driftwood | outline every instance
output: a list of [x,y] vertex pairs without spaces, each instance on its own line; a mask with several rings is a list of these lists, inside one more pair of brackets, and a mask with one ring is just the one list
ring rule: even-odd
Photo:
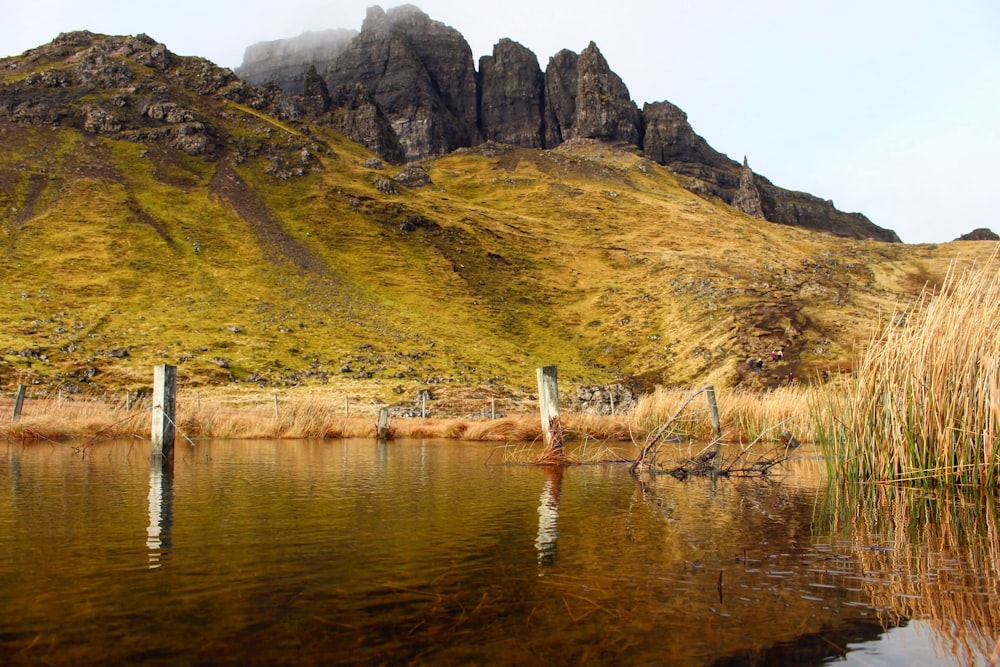
[[789,451],[801,445],[787,430],[781,433],[781,445],[751,459],[753,453],[766,434],[774,428],[765,430],[753,441],[728,458],[723,456],[721,448],[722,440],[721,433],[701,450],[680,463],[664,466],[657,461],[660,447],[664,442],[671,442],[669,436],[675,423],[686,408],[700,393],[708,392],[710,387],[694,391],[670,418],[651,432],[647,437],[637,457],[630,467],[630,472],[636,476],[642,470],[657,474],[668,474],[681,479],[691,476],[765,476],[777,465],[787,460]]

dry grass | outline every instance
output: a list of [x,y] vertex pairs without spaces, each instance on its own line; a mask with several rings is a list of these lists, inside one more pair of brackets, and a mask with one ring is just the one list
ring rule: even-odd
[[[818,383],[780,388],[769,392],[759,392],[736,389],[716,392],[722,427],[722,441],[747,443],[764,439],[777,441],[782,431],[788,431],[801,441],[813,441],[815,433],[810,407],[824,396],[838,391],[838,385]],[[635,435],[647,433],[657,428],[678,411],[691,396],[691,390],[659,389],[641,396],[629,417],[629,425]],[[672,420],[672,431],[663,436],[707,441],[715,438],[714,427],[710,419],[707,400],[699,399],[689,403],[677,419]]]
[[[284,439],[307,438],[375,438],[379,403],[351,404],[346,415],[343,396],[311,391],[277,397],[273,394],[201,396],[200,392],[182,391],[178,397],[176,420],[178,436],[188,438],[237,438]],[[150,437],[149,398],[132,402],[128,410],[123,396],[100,395],[59,399],[33,396],[29,392],[20,421],[0,420],[0,439],[41,439],[107,437]],[[834,389],[829,386],[803,386],[762,393],[739,391],[717,391],[725,441],[741,443],[778,439],[782,430],[791,431],[802,442],[813,438],[807,408],[820,400],[818,396]],[[515,407],[519,412],[490,419],[488,410],[469,417],[390,418],[389,435],[395,438],[435,438],[508,443],[538,443],[541,437],[541,422],[530,401],[519,401]],[[635,408],[627,414],[615,416],[562,412],[562,424],[568,443],[637,443],[673,416],[692,393],[688,391],[659,389],[640,397]],[[663,436],[689,440],[710,440],[715,436],[704,399],[691,401],[676,419],[671,419],[671,431]],[[12,400],[0,400],[0,415],[11,415]],[[460,403],[471,415],[475,406],[473,400]]]
[[954,264],[937,293],[924,292],[914,304],[893,314],[859,358],[854,380],[845,392],[830,395],[816,409],[823,414],[821,439],[831,473],[848,479],[903,481],[926,484],[949,483],[995,486],[1000,479],[1000,268],[996,253],[988,261],[964,267]]
[[[276,401],[274,395],[204,397],[182,393],[178,398],[175,419],[179,438],[293,439],[312,438],[375,438],[379,404],[351,405],[346,415],[343,399],[310,393],[281,397]],[[67,438],[120,437],[149,437],[151,428],[149,398],[127,405],[124,400],[109,399],[107,395],[59,399],[33,398],[29,393],[19,421],[0,420],[0,438],[33,440]],[[451,418],[390,418],[389,435],[394,438],[438,438],[490,442],[534,442],[541,437],[541,424],[538,415],[522,414],[489,419],[485,417]],[[574,440],[621,440],[628,438],[629,428],[624,419],[570,413],[564,419],[567,436]],[[13,400],[0,400],[0,414],[11,415]]]

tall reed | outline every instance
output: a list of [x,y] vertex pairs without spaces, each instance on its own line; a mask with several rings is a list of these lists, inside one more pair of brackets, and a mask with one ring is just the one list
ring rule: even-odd
[[815,409],[819,418],[819,437],[831,474],[851,480],[903,481],[928,485],[946,483],[995,486],[1000,480],[1000,449],[997,439],[1000,429],[1000,263],[996,253],[985,263],[963,268],[954,263],[936,294],[926,288],[914,305],[898,312],[877,331],[857,361],[855,377],[846,392],[829,394]]

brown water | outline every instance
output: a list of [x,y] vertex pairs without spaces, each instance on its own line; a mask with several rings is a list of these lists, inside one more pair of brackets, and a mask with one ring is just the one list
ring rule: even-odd
[[633,479],[620,464],[566,468],[485,465],[491,446],[439,441],[209,442],[180,446],[172,476],[149,466],[146,443],[113,442],[78,451],[63,445],[0,443],[0,664],[784,664],[986,664],[997,643],[1000,557],[995,500],[889,492],[831,492],[820,482],[817,458],[805,454],[771,480]]

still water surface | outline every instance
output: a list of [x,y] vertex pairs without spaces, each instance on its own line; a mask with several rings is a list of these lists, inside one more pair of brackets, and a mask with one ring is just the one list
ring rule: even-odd
[[90,447],[84,454],[65,445],[0,443],[0,663],[5,664],[599,664],[989,664],[997,659],[1000,551],[995,498],[939,497],[881,489],[851,492],[824,487],[816,458],[806,453],[771,480],[634,479],[621,464],[551,468],[485,464],[493,446],[445,441],[207,441],[179,447],[173,474],[151,467],[142,442],[113,442]]

